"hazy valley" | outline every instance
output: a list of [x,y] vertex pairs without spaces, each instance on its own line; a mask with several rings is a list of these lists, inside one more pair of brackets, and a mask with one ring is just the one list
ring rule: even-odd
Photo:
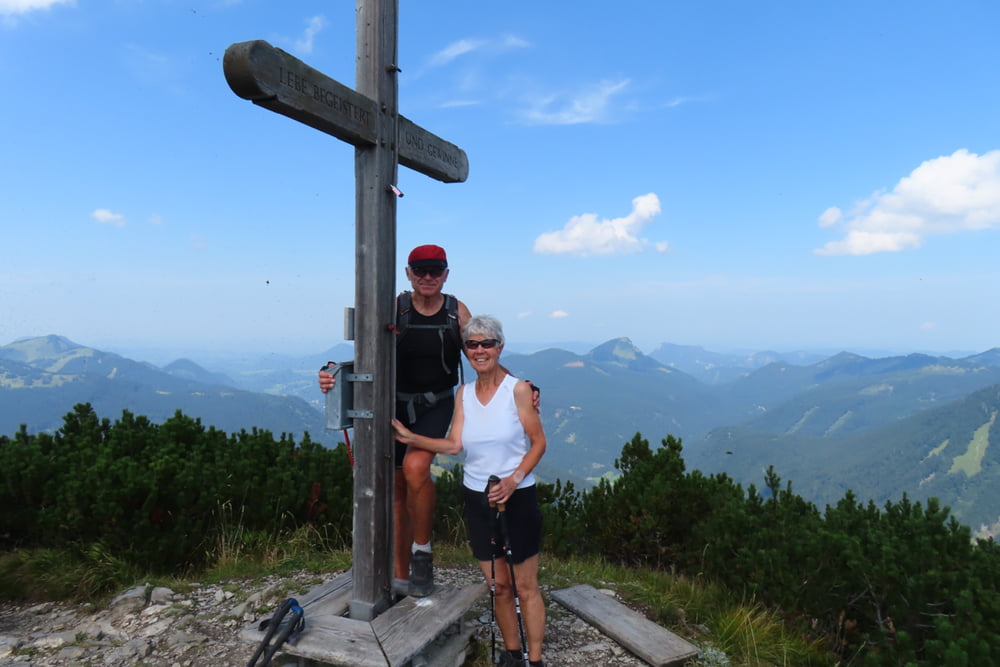
[[[639,431],[655,447],[668,433],[683,439],[686,466],[708,474],[725,473],[745,485],[762,486],[764,472],[770,464],[795,492],[820,505],[837,502],[849,488],[861,499],[876,501],[937,497],[974,530],[990,530],[1000,514],[997,441],[996,413],[1000,410],[1000,348],[958,358],[917,354],[871,358],[845,352],[827,356],[804,353],[718,354],[695,347],[663,344],[647,356],[625,339],[614,339],[581,354],[554,348],[528,354],[505,353],[504,362],[511,371],[542,386],[542,413],[550,446],[538,474],[547,481],[568,480],[585,487],[615,473],[614,462],[623,444]],[[24,423],[31,432],[56,430],[75,403],[90,402],[101,417],[115,420],[125,409],[161,422],[178,410],[228,432],[257,427],[299,438],[303,432],[331,447],[341,440],[341,434],[324,430],[321,397],[316,386],[316,370],[325,360],[350,360],[352,349],[345,344],[309,357],[264,356],[217,365],[181,359],[161,367],[82,346],[55,335],[0,346],[0,434],[11,435]]]

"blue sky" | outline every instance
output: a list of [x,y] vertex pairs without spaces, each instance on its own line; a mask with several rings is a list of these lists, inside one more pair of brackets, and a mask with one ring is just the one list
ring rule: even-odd
[[[400,11],[400,107],[406,117],[466,150],[471,166],[467,183],[443,184],[401,167],[398,206],[398,286],[407,250],[432,242],[448,248],[452,271],[447,287],[478,313],[495,314],[517,346],[628,337],[647,352],[663,341],[712,349],[978,351],[1000,345],[1000,79],[1000,4],[993,2],[524,2],[402,1]],[[224,80],[221,57],[231,43],[262,38],[348,86],[354,86],[355,4],[349,1],[0,0],[0,120],[2,259],[0,263],[0,343],[56,332],[79,343],[116,351],[158,349],[196,358],[201,349],[310,354],[343,341],[342,309],[354,300],[354,186],[352,146],[236,97]]]

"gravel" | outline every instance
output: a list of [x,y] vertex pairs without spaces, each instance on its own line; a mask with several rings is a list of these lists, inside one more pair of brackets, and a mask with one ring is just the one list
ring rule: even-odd
[[[234,581],[210,585],[193,584],[181,591],[141,586],[125,592],[106,605],[55,603],[30,604],[0,603],[0,664],[14,666],[51,667],[88,665],[92,667],[185,667],[246,665],[255,647],[238,638],[239,631],[276,607],[285,596],[307,589],[340,573],[317,574],[303,573],[283,578],[274,577],[262,582]],[[545,664],[551,667],[630,665],[647,664],[548,597],[543,589],[547,602],[546,637],[544,647]],[[466,568],[435,567],[436,582],[443,585],[462,585],[479,581],[482,574],[472,565]],[[474,636],[489,649],[490,633],[488,598],[474,606],[471,616],[478,625]],[[503,648],[497,631],[497,650]]]

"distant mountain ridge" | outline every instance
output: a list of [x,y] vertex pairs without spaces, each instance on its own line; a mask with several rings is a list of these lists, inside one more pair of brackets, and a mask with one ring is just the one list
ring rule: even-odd
[[[872,358],[844,351],[818,360],[805,353],[719,355],[689,346],[660,345],[654,357],[643,353],[628,339],[617,337],[580,354],[554,347],[529,354],[504,353],[503,362],[518,377],[531,379],[542,388],[542,416],[550,446],[537,471],[544,481],[560,479],[586,486],[615,475],[614,464],[623,444],[639,431],[654,445],[669,434],[682,438],[687,468],[726,473],[741,483],[760,485],[769,464],[802,495],[815,502],[831,502],[853,487],[862,498],[897,499],[905,491],[914,499],[930,489],[962,519],[987,527],[1000,521],[1000,502],[983,489],[1000,427],[989,418],[990,390],[1000,386],[1000,347],[962,358],[917,354]],[[354,356],[350,346],[337,346],[321,354],[298,357],[268,355],[209,370],[188,359],[179,359],[162,368],[78,345],[57,335],[0,346],[0,433],[13,433],[21,422],[36,430],[55,430],[75,402],[90,402],[102,417],[117,418],[124,408],[160,421],[179,409],[225,431],[257,426],[277,433],[309,431],[312,438],[333,446],[341,435],[324,430],[315,372],[325,360],[346,361]],[[939,460],[955,461],[958,443],[976,441],[984,471],[967,477],[927,465],[930,450],[942,447],[941,439],[948,439]],[[950,435],[936,427],[947,423]]]
[[200,381],[191,377],[220,379],[190,362],[180,365],[183,372],[176,375],[148,364],[76,344],[61,336],[48,336],[13,343],[0,348],[0,433],[11,434],[25,423],[32,432],[57,430],[62,424],[62,418],[78,403],[90,403],[101,418],[117,419],[125,409],[159,422],[171,417],[177,410],[223,430],[235,432],[255,426],[280,434],[286,432],[298,438],[307,431],[318,441],[325,435],[322,416],[300,398],[249,392],[221,384]]
[[174,377],[185,379],[206,384],[210,384],[234,387],[238,384],[227,375],[222,373],[213,373],[203,368],[194,362],[188,359],[178,359],[163,367],[163,371]]
[[648,355],[665,365],[687,373],[703,382],[710,384],[718,384],[732,381],[768,364],[781,361],[798,365],[804,365],[818,362],[826,358],[820,354],[807,352],[781,353],[770,351],[753,352],[743,355],[713,352],[699,346],[662,343]]

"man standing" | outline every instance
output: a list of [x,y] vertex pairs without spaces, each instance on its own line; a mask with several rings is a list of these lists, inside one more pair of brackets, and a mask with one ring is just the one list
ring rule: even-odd
[[[396,323],[396,417],[413,432],[433,438],[443,438],[447,434],[454,408],[454,387],[459,383],[461,360],[461,327],[470,319],[470,312],[462,302],[442,291],[449,272],[445,250],[438,245],[421,245],[411,251],[405,271],[412,289],[397,296]],[[410,448],[397,441],[395,446],[394,509],[394,591],[418,597],[429,595],[433,589],[433,563],[431,540],[436,494],[430,468],[435,454],[419,448]],[[334,377],[328,372],[320,371],[319,384],[324,393],[334,386]]]

